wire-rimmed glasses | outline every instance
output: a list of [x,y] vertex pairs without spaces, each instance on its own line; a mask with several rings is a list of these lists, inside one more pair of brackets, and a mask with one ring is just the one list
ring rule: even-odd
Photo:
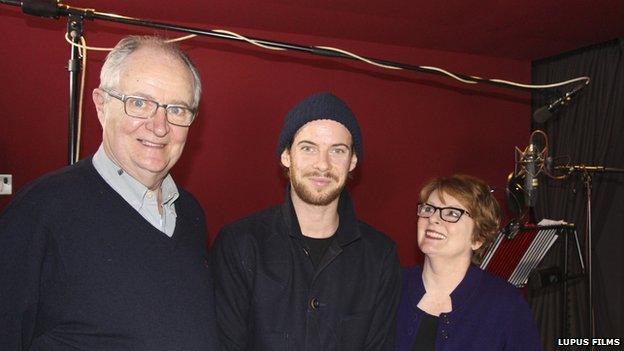
[[194,119],[196,114],[196,110],[183,105],[171,104],[161,104],[155,101],[143,97],[126,95],[110,90],[100,89],[110,96],[119,100],[123,103],[125,112],[127,115],[135,118],[146,119],[153,117],[158,109],[160,107],[164,108],[167,120],[169,123],[177,126],[186,127],[190,126]]

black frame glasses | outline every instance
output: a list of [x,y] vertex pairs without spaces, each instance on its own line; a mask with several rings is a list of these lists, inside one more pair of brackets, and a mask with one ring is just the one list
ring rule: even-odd
[[439,207],[432,205],[428,203],[418,203],[417,215],[422,218],[429,218],[433,216],[437,210],[439,213],[440,219],[450,223],[455,223],[459,221],[464,214],[469,215],[467,216],[472,217],[470,213],[466,210],[460,208],[452,207]]
[[113,91],[100,88],[103,91],[112,97],[122,102],[124,106],[124,112],[129,116],[134,118],[145,119],[152,118],[160,107],[164,108],[167,120],[170,124],[182,127],[189,127],[195,119],[196,114],[196,110],[183,105],[171,104],[161,104],[155,101],[139,96],[135,96],[127,95]]

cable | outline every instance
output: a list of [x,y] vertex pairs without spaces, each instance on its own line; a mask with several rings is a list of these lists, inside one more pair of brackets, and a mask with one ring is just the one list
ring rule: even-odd
[[587,76],[583,76],[561,82],[549,84],[539,85],[530,85],[513,82],[499,79],[489,79],[490,81],[495,82],[526,88],[533,89],[543,89],[557,87],[567,85],[571,83],[584,80],[586,81],[586,85],[590,83],[591,78]]
[[189,34],[191,35],[188,35],[172,39],[166,40],[166,42],[175,42],[187,40],[197,36],[198,35],[193,34]]
[[[77,132],[76,147],[76,159],[73,161],[77,162],[80,158],[80,150],[82,129],[83,109],[84,93],[86,77],[87,61],[87,50],[83,48],[79,51],[82,58],[82,64],[81,81],[79,97],[78,114]],[[86,42],[85,38],[81,35],[80,40],[82,45],[86,47]]]
[[[418,66],[425,69],[437,71],[449,76],[450,77],[464,83],[469,84],[476,84],[479,82],[475,81],[471,81],[463,79],[450,72],[447,71],[436,67],[430,66]],[[473,77],[476,78],[482,79],[484,78],[477,77]]]
[[[586,76],[577,77],[569,80],[548,84],[526,84],[500,79],[493,79],[483,78],[476,76],[466,76],[475,80],[466,79],[444,69],[432,66],[412,66],[419,69],[441,73],[451,78],[466,84],[473,84],[482,83],[486,81],[514,87],[540,90],[563,86],[580,81],[585,81],[586,86],[591,81],[590,77]],[[383,64],[356,54],[349,51],[333,47],[325,46],[314,46],[313,48],[339,53],[349,57],[381,68],[397,70],[403,70],[404,68],[392,65]],[[270,50],[286,51],[289,49],[263,44],[258,40],[252,39],[232,31],[220,29],[213,29],[212,32],[229,35],[230,38],[237,39],[262,48]],[[72,42],[66,34],[65,39],[72,45],[77,46],[84,50],[109,51],[113,48],[92,47]],[[177,42],[189,39],[198,36],[194,34],[167,40],[167,42]]]
[[402,70],[404,68],[389,65],[381,64],[365,58],[345,50],[340,49],[332,47],[322,46],[314,46],[317,48],[341,53],[349,56],[369,64],[380,67],[389,69]]
[[[80,44],[75,43],[70,39],[68,34],[65,35],[65,40],[71,45],[79,48],[82,50],[105,51],[112,51],[113,49],[111,46],[110,48],[104,47],[94,47],[86,46],[88,45],[82,43],[82,39]],[[190,39],[197,36],[197,35],[192,34],[190,35],[189,35],[172,39],[166,40],[166,42],[176,42]],[[258,46],[263,46],[264,48],[264,45],[260,45]]]
[[225,30],[218,29],[214,29],[213,32],[221,33],[224,34],[228,34],[234,37],[247,42],[253,45],[259,46],[259,47],[271,50],[281,51],[285,51],[287,49],[282,48],[274,47],[262,44],[255,40],[248,38],[237,33]]
[[[506,80],[498,79],[488,79],[475,76],[469,76],[472,78],[494,82],[502,84],[530,89],[544,89],[567,85],[571,83],[584,80],[588,85],[590,81],[590,77],[586,76],[579,77],[562,82],[542,85],[524,84]],[[382,64],[345,50],[337,48],[325,46],[313,46],[316,48],[340,53],[372,65],[388,69],[401,70],[404,68],[391,65]],[[251,39],[237,33],[225,30],[215,29],[211,31],[231,35],[235,38],[239,39],[260,47],[272,50],[285,50],[287,49],[265,45],[260,43],[256,40]],[[480,81],[464,79],[450,72],[440,68],[432,66],[416,66],[419,68],[427,70],[439,72],[463,83],[470,84],[476,84]]]
[[95,47],[91,47],[86,45],[87,44],[82,44],[82,39],[80,44],[75,43],[69,38],[69,34],[65,33],[65,40],[71,45],[79,48],[82,50],[104,51],[110,51],[114,48]]

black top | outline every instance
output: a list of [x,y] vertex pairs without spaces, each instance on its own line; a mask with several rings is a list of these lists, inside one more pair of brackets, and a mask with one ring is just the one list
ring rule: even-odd
[[435,349],[436,336],[437,332],[439,317],[431,315],[423,311],[423,316],[417,332],[413,346],[411,351],[434,351]]
[[307,251],[306,252],[309,256],[315,268],[318,267],[321,260],[324,256],[333,238],[333,234],[331,237],[325,238],[314,238],[303,236],[304,245]]

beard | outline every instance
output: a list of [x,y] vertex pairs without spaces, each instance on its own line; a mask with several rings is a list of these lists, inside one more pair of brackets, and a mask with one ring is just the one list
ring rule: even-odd
[[[308,204],[318,206],[327,206],[339,197],[346,184],[346,180],[340,183],[339,177],[330,172],[321,173],[319,172],[309,172],[300,177],[293,174],[292,167],[289,170],[289,176],[292,188],[301,200]],[[336,187],[316,190],[309,185],[305,183],[304,179],[308,177],[324,177],[338,183]]]

